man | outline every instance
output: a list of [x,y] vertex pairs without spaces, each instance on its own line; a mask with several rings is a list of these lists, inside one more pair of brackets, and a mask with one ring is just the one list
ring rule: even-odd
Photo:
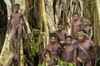
[[96,52],[93,41],[92,42],[89,38],[88,40],[89,37],[84,30],[80,30],[78,33],[77,38],[78,36],[77,40],[78,41],[73,43],[73,44],[77,44],[77,52],[76,57],[77,55],[77,61],[79,62],[78,65],[78,66],[82,66],[81,63],[85,63],[85,66],[90,66],[91,65],[90,60],[91,62],[90,58],[91,60],[90,55],[91,49],[95,54],[95,65],[93,66],[96,66],[97,62],[97,56]]
[[77,33],[81,28],[82,22],[79,21],[79,15],[76,13],[74,13],[74,22],[72,23],[71,32],[72,37],[75,39],[75,36]]
[[[7,26],[7,34],[9,30],[9,26],[11,22],[12,19],[12,23],[11,36],[11,43],[13,47],[14,59],[16,55],[18,58],[20,51],[21,40],[22,28],[25,23],[23,16],[20,12],[19,14],[20,5],[19,4],[15,4],[13,10],[12,14],[10,15],[10,19]],[[14,38],[16,33],[18,33],[18,49],[17,47],[18,51],[14,49],[16,48],[14,44]],[[23,22],[22,24],[21,22],[21,18]]]
[[45,56],[47,52],[49,53],[50,61],[49,65],[52,66],[56,65],[58,61],[56,60],[59,58],[59,54],[61,50],[61,46],[60,45],[56,43],[56,37],[55,36],[51,36],[50,38],[50,42],[49,45],[46,46],[42,54],[43,59],[47,62],[49,61],[47,61]]
[[30,61],[29,65],[34,66],[38,66],[39,62],[40,59],[41,61],[41,57],[40,56],[42,52],[42,34],[40,32],[39,28],[37,27],[33,29],[31,33],[27,35],[27,47],[29,60]]
[[63,59],[68,65],[72,64],[74,66],[76,61],[76,52],[75,48],[76,50],[76,45],[74,44],[73,46],[72,41],[72,37],[71,36],[67,36],[67,38],[65,42],[65,45],[63,49],[65,49],[63,51],[64,55]]
[[86,32],[89,36],[90,40],[91,39],[93,35],[93,31],[91,26],[89,26],[89,20],[85,19],[83,21],[83,28],[82,29],[86,31]]

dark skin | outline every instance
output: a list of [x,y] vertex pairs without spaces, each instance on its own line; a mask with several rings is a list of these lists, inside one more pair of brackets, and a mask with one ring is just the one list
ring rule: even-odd
[[[27,45],[28,55],[31,61],[30,64],[32,66],[34,66],[32,59],[33,58],[30,51],[30,46],[31,34],[28,34],[27,37]],[[33,33],[35,37],[38,37],[39,36],[39,32],[35,30]],[[42,47],[40,46],[39,45],[39,50],[40,48],[39,53],[42,54],[42,49],[41,51]],[[37,42],[37,40],[34,41]]]
[[64,55],[63,59],[65,60],[63,61],[70,62],[76,62],[76,49],[75,51],[76,47],[75,45],[72,45],[72,39],[71,38],[67,38],[65,42],[64,50],[63,51]]
[[65,41],[67,34],[68,33],[64,30],[63,30],[61,26],[58,26],[58,31],[56,32],[58,40],[59,41]]
[[[19,6],[14,6],[13,11],[14,12],[10,15],[10,19],[7,26],[8,30],[7,28],[7,34],[9,31],[9,26],[12,20],[12,22],[11,35],[11,43],[13,47],[14,52],[13,50],[14,53],[14,57],[15,55],[18,56],[19,56],[20,50],[21,40],[22,28],[25,23],[24,19],[21,13],[19,13]],[[14,44],[14,39],[16,32],[16,30],[18,30],[17,34],[18,32],[18,49],[17,47],[18,51],[14,49],[16,48]],[[21,18],[23,22],[22,24],[21,22]]]
[[[27,43],[28,55],[31,60],[32,60],[32,56],[30,50],[30,44],[29,46],[30,42],[30,38],[31,36],[32,35],[28,34],[27,39]],[[32,62],[29,63],[31,64],[29,65],[34,66]]]
[[[93,41],[89,40],[86,39],[84,35],[80,34],[78,34],[78,40],[77,44],[79,44],[82,48],[83,46],[84,50],[88,53],[89,56],[91,48],[95,54],[95,66],[96,66],[97,62],[97,56],[96,49],[95,49]],[[79,57],[82,61],[86,61],[86,66],[90,66],[90,60],[87,55],[85,52],[84,54],[84,51],[78,46],[77,45],[78,52],[78,54],[76,54],[78,58]],[[80,62],[79,59],[78,62]],[[79,66],[80,66],[80,65],[79,64]]]
[[89,36],[90,40],[92,38],[93,34],[92,26],[91,28],[88,23],[89,22],[84,21],[86,22],[83,22],[83,28]]
[[65,40],[67,36],[67,32],[66,31],[62,29],[62,26],[58,26],[58,31],[57,32],[53,32],[51,33],[56,33],[58,41],[58,43],[62,44],[60,42],[60,41],[64,41],[63,44],[65,41]]
[[53,66],[54,64],[55,66],[55,61],[58,61],[55,59],[59,58],[59,54],[61,49],[61,46],[58,44],[56,44],[56,38],[55,37],[51,37],[49,45],[47,45],[42,54],[43,59],[47,62],[49,61],[47,61],[45,56],[47,52],[49,53],[50,61],[49,65]]
[[74,22],[72,24],[71,30],[71,34],[74,38],[77,33],[81,28],[82,23],[79,21],[79,16],[76,14],[74,14]]

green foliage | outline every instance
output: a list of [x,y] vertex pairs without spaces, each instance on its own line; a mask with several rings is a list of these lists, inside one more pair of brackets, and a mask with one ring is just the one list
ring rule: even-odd
[[[30,48],[32,56],[34,56],[39,53],[39,47],[42,42],[41,35],[37,36],[39,37],[34,37],[34,36],[31,32],[31,37],[32,35],[30,43]],[[38,40],[36,43],[35,40]]]
[[[38,53],[39,55],[39,49],[41,42],[42,44],[42,39],[40,31],[39,32],[39,36],[35,37],[33,33],[34,30],[33,30],[30,35],[31,35],[30,40],[30,45],[29,43],[30,51],[32,56],[32,60],[31,61],[34,62],[34,58]],[[27,51],[28,53],[27,47],[27,43],[25,42],[23,47],[25,52],[26,52],[24,56],[23,57],[23,62],[28,63],[30,63],[30,60],[29,61],[27,54],[28,56]],[[36,42],[36,40],[37,40],[37,41]]]
[[60,60],[58,61],[58,65],[55,66],[62,66],[66,65],[71,66],[76,66],[76,63],[72,62],[73,63],[68,63],[64,61]]
[[26,55],[24,55],[22,61],[26,63],[27,63],[31,62],[27,59]]
[[41,64],[43,65],[39,64],[38,66],[46,66],[46,63]]
[[88,34],[84,33],[83,31],[79,31],[76,36],[78,39],[78,34],[81,34],[87,38],[89,38]]
[[98,61],[98,65],[100,65],[100,52],[99,54]]
[[26,43],[24,43],[23,47],[24,51],[27,51]]

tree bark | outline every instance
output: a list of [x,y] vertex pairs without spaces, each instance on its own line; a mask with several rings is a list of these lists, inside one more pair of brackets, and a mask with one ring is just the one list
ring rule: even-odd
[[[12,46],[10,43],[10,34],[6,34],[6,35],[3,48],[1,53],[0,56],[0,66],[2,65],[5,66],[10,66],[10,65],[13,61],[12,62],[13,57],[13,53]],[[22,0],[15,0],[15,2],[13,4],[15,3],[19,3],[21,5],[21,9],[20,11],[23,15],[25,11],[25,0],[21,1]],[[5,0],[6,3],[8,8],[7,7],[8,13],[8,20],[9,18],[10,13],[11,15],[12,10],[13,9],[11,9],[13,5],[11,5],[12,3],[11,2],[10,0]],[[21,51],[20,56],[20,66],[24,66],[23,61],[22,63],[23,53],[23,46],[22,48],[23,44],[22,42],[21,47],[20,53]],[[29,25],[26,17],[24,14],[25,19],[25,23],[27,28],[27,32],[30,33],[31,31],[29,27]],[[23,30],[25,30],[24,27]]]
[[100,4],[100,0],[95,0],[96,10],[95,8],[94,15],[94,39],[96,46],[100,46],[100,6],[99,8]]

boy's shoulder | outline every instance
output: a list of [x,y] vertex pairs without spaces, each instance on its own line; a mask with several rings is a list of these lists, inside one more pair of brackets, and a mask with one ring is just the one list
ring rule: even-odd
[[[20,18],[21,17],[24,15],[18,12],[17,14]],[[17,15],[16,14],[12,12],[10,16],[12,17]]]

